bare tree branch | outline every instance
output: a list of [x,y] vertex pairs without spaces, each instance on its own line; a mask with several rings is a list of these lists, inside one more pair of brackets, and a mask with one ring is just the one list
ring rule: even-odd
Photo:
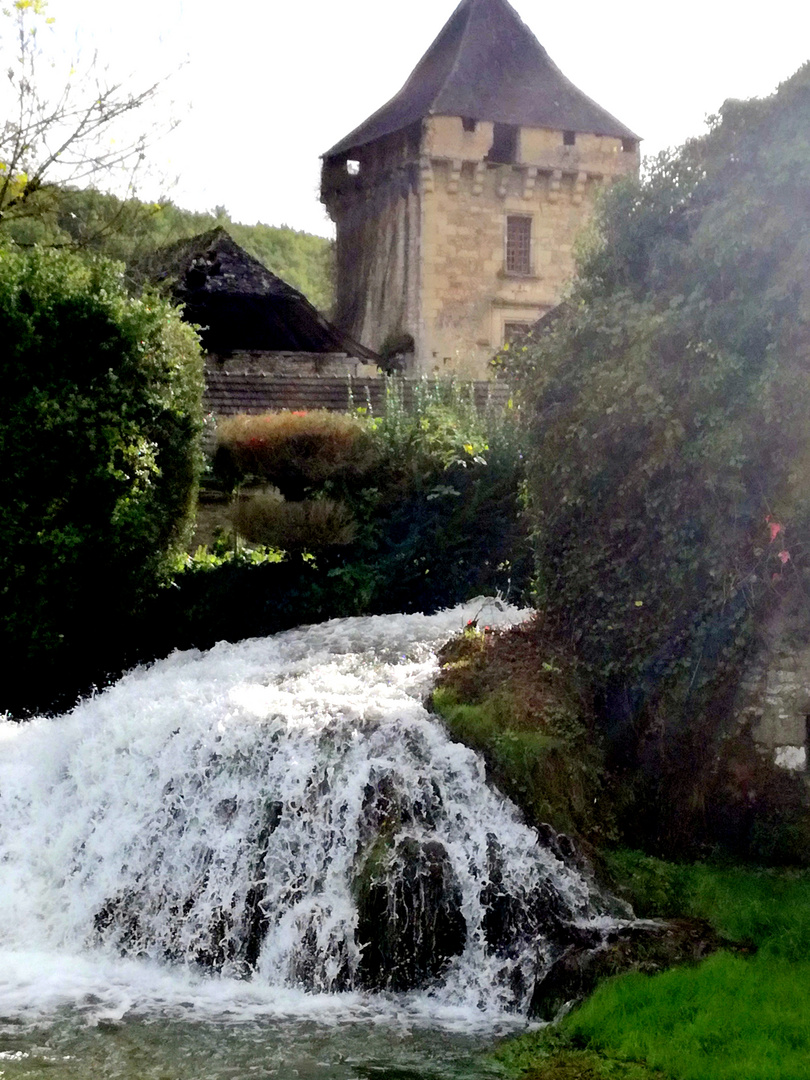
[[[127,135],[125,118],[153,100],[161,84],[157,82],[137,91],[128,90],[122,82],[107,81],[96,53],[80,76],[72,65],[62,84],[51,90],[55,66],[42,43],[42,35],[48,33],[53,20],[46,17],[46,0],[14,0],[13,6],[0,14],[0,51],[7,42],[13,55],[5,57],[7,93],[13,100],[5,111],[8,118],[0,127],[0,226],[25,214],[34,194],[49,186],[81,185],[121,170],[130,170],[132,176],[144,159],[150,133]],[[122,142],[112,138],[124,131]],[[1,26],[4,18],[11,25]]]

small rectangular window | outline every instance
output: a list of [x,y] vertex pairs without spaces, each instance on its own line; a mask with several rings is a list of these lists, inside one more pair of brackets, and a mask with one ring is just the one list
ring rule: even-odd
[[531,328],[530,324],[525,322],[506,322],[504,325],[504,344],[511,344],[530,333]]
[[622,151],[626,153],[634,153],[637,148],[637,141],[631,138],[622,138]]
[[509,215],[506,220],[506,238],[505,269],[507,274],[528,275],[532,273],[531,246],[531,234],[532,218],[524,216],[515,216]]
[[576,142],[576,133],[573,131],[563,131],[563,144],[566,146],[574,146]]
[[463,117],[462,120],[463,130],[466,132],[475,132],[477,127],[477,122],[474,118],[468,117]]
[[518,154],[518,138],[520,129],[518,126],[495,122],[493,129],[493,141],[486,160],[496,163],[508,164],[517,162]]

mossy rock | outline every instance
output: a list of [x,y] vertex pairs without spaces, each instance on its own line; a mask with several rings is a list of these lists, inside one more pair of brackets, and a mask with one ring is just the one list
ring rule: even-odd
[[463,952],[466,941],[466,922],[462,913],[462,894],[445,847],[437,840],[419,841],[410,836],[397,841],[381,837],[372,847],[355,882],[354,890],[358,913],[356,940],[362,952],[357,976],[363,988],[399,992],[426,987],[438,979],[453,958]]

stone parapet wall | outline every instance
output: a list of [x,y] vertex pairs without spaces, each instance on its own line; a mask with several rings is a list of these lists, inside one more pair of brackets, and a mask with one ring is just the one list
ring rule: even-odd
[[375,377],[378,373],[376,366],[344,353],[332,353],[263,351],[236,350],[225,356],[210,353],[206,358],[206,371],[225,373],[260,373],[283,376],[327,376]]

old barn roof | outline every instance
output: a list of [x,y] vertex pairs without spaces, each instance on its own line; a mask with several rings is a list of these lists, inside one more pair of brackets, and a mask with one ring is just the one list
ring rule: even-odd
[[460,116],[521,126],[566,130],[624,138],[638,138],[635,134],[573,85],[561,72],[507,0],[462,0],[398,94],[325,154],[326,158],[345,153],[402,129],[430,115]]
[[341,353],[376,363],[380,358],[328,322],[302,294],[270,271],[234,241],[224,228],[218,227],[206,233],[180,241],[154,252],[140,268],[140,275],[156,282],[167,281],[174,299],[184,304],[186,319],[201,326],[203,343],[210,352],[225,354],[238,350],[321,353]]

